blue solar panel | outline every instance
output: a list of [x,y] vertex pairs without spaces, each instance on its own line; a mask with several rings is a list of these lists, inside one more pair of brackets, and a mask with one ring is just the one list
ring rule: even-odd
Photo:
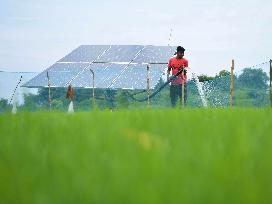
[[[82,87],[87,88],[92,87],[92,76],[90,70],[90,68],[95,72],[95,87],[98,88],[125,89],[146,89],[147,86],[146,81],[147,72],[146,68],[147,64],[151,64],[150,73],[150,89],[154,88],[158,82],[166,66],[153,63],[167,63],[168,59],[174,54],[175,48],[167,46],[153,46],[131,45],[82,45],[52,66],[23,85],[26,87],[48,87],[47,72],[49,73],[51,85],[53,87],[66,87],[70,84],[74,87]],[[87,62],[93,62],[91,64]]]
[[85,70],[77,77],[72,81],[71,85],[75,87],[92,87],[93,82],[92,79],[92,75],[90,69],[94,70],[95,78],[95,87],[98,88],[108,88],[113,80],[119,75],[124,68],[124,65],[108,64],[92,64],[89,68]]
[[112,88],[116,88],[117,89],[121,88],[126,89],[144,89],[147,87],[146,84],[146,68],[145,66],[137,65],[130,65],[125,71],[119,78],[116,82],[112,84]]
[[[93,64],[87,69],[86,69],[72,81],[71,85],[74,87],[92,88],[93,82],[92,73],[91,75],[90,67],[94,71],[95,75],[95,88],[102,88],[107,89],[105,88],[120,89],[145,89],[147,86],[146,78],[147,74],[147,69],[145,65],[131,65],[105,64]],[[150,89],[154,88],[158,82],[166,66],[160,65],[153,65],[150,69]]]
[[174,55],[176,48],[177,47],[165,46],[146,46],[145,48],[134,61],[134,62],[139,63],[167,63],[170,57]]
[[40,74],[29,81],[23,86],[28,87],[44,87],[48,86],[47,71],[48,73],[50,78],[50,82],[52,87],[66,87],[67,83],[68,82],[87,66],[87,64],[78,63],[74,64],[61,64],[57,63],[52,66]]
[[83,87],[87,88],[88,87],[92,87],[93,85],[93,80],[92,74],[90,70],[90,67],[95,73],[95,77],[99,79],[101,76],[101,71],[105,69],[107,65],[108,64],[92,64],[84,70],[77,76],[74,79],[71,83],[72,86],[75,87]]
[[103,62],[129,62],[133,60],[138,52],[140,52],[144,47],[145,46],[133,45],[112,45],[108,51],[108,52],[103,55],[98,61]]
[[119,78],[119,76],[121,76],[123,71],[126,69],[127,65],[123,65],[113,64],[109,67],[109,70],[102,74],[106,75],[105,76],[105,77],[102,82],[99,86],[102,88],[113,88],[112,85],[113,84],[115,80]]
[[[146,89],[147,87],[147,66],[145,65],[130,65],[128,68],[112,86],[112,88],[119,89]],[[151,89],[155,88],[156,85],[161,77],[162,74],[165,68],[165,66],[161,65],[154,65],[150,67],[150,75],[149,73],[150,79],[150,87]]]
[[107,45],[82,45],[60,60],[58,61],[61,62],[91,62],[95,60],[98,60],[98,57],[103,54],[103,52],[107,50],[111,46]]
[[150,69],[150,73],[151,87],[152,89],[155,88],[155,87],[158,83],[162,76],[164,72],[167,68],[167,65],[151,65]]

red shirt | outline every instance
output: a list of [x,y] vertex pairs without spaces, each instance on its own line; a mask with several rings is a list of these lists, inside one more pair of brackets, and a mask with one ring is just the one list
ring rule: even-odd
[[[179,59],[176,57],[174,57],[170,59],[168,65],[168,69],[171,70],[172,70],[172,75],[175,75],[182,67],[187,68],[188,66],[188,60],[184,58]],[[182,84],[182,75],[181,73],[178,77],[171,82],[171,85],[177,85]],[[184,79],[186,82],[187,78],[187,76],[185,73],[184,75]]]

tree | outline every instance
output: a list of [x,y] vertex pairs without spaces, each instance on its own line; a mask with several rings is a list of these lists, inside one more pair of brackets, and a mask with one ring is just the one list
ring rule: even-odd
[[201,75],[199,76],[198,77],[199,81],[202,82],[209,81],[214,79],[214,77],[209,76],[205,75]]
[[230,76],[230,72],[226,70],[221,70],[216,76],[216,78],[227,76]]
[[0,99],[0,112],[2,112],[6,110],[9,106],[8,104],[8,100],[6,99]]
[[37,96],[33,94],[24,94],[24,102],[23,109],[28,111],[32,111],[36,110],[37,106],[36,99],[37,101]]
[[265,72],[261,69],[260,68],[258,69],[247,68],[243,70],[241,75],[238,78],[239,85],[243,86],[241,87],[250,88],[265,89],[269,88],[268,87],[267,81],[268,83],[269,78]]

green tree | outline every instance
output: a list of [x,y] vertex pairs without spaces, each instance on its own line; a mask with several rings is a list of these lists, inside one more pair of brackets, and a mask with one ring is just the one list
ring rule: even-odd
[[214,77],[205,75],[199,75],[198,78],[200,82],[202,82],[209,81],[214,79]]
[[24,94],[24,105],[22,106],[23,110],[30,111],[32,111],[36,110],[37,106],[36,99],[37,101],[37,96],[33,94]]
[[216,78],[227,76],[230,76],[230,72],[226,70],[221,70],[216,76]]
[[7,110],[8,106],[9,108],[8,101],[7,99],[0,99],[0,112],[2,112],[6,110]]
[[261,69],[260,68],[258,69],[247,68],[243,70],[242,74],[238,77],[238,81],[239,85],[246,88],[250,88],[263,89],[263,90],[268,88],[268,83],[269,78],[265,72]]

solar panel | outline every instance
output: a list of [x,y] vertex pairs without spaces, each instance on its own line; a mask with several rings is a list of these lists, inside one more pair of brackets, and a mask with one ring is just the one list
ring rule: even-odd
[[124,68],[124,65],[112,64],[107,64],[93,64],[87,69],[83,72],[71,82],[71,85],[75,87],[86,87],[84,88],[92,87],[93,82],[92,79],[92,75],[90,70],[91,68],[94,72],[95,76],[95,87],[98,88],[108,88],[113,80],[119,75]]
[[167,46],[153,46],[131,45],[82,45],[63,58],[46,70],[23,85],[25,87],[48,87],[47,72],[49,73],[51,85],[53,87],[66,87],[70,84],[74,87],[91,88],[93,83],[90,68],[95,72],[95,88],[126,89],[146,89],[147,86],[146,81],[147,72],[146,68],[147,64],[151,64],[150,73],[150,89],[154,88],[158,82],[166,66],[167,65],[153,64],[156,63],[167,63],[168,59],[174,54],[175,48]]
[[[95,88],[102,88],[107,89],[105,88],[120,89],[145,89],[147,86],[146,78],[147,74],[147,69],[145,65],[137,65],[133,64],[128,66],[129,65],[109,64],[92,64],[91,66],[75,78],[71,83],[72,87],[77,87],[92,88],[93,84],[93,80],[90,68],[94,71],[95,75]],[[161,76],[161,75],[165,68],[165,66],[161,65],[153,65],[150,69],[150,89],[154,88]]]
[[97,60],[98,56],[100,55],[110,47],[109,45],[82,45],[76,49],[66,56],[60,60],[58,61],[61,62],[91,62],[95,60]]
[[127,89],[146,89],[147,85],[146,84],[146,79],[147,73],[146,66],[140,65],[130,65],[123,75],[121,75],[119,79],[112,85],[112,88],[116,88],[116,89],[120,88]]
[[57,63],[52,66],[40,74],[29,81],[23,86],[28,87],[47,87],[48,85],[47,72],[48,72],[50,78],[50,82],[52,87],[66,87],[67,85],[66,83],[73,79],[73,77],[74,77],[87,66],[85,63],[67,64],[59,64]]
[[112,46],[111,46],[107,53],[106,53],[97,61],[104,62],[129,62],[134,59],[137,53],[141,51],[144,47],[145,46],[133,45],[114,45]]
[[167,46],[146,46],[145,48],[133,62],[138,63],[167,63],[170,57],[174,55],[176,48],[177,47]]
[[[147,66],[145,65],[141,65],[137,64],[139,65],[130,65],[128,68],[112,86],[112,88],[117,89],[146,89],[147,87]],[[154,65],[150,67],[150,87],[151,89],[155,88],[156,85],[161,77],[162,74],[166,66],[162,65]]]
[[155,87],[158,83],[162,76],[165,69],[167,69],[167,65],[151,65],[150,70],[150,78],[151,82],[150,85],[151,89],[154,89]]

